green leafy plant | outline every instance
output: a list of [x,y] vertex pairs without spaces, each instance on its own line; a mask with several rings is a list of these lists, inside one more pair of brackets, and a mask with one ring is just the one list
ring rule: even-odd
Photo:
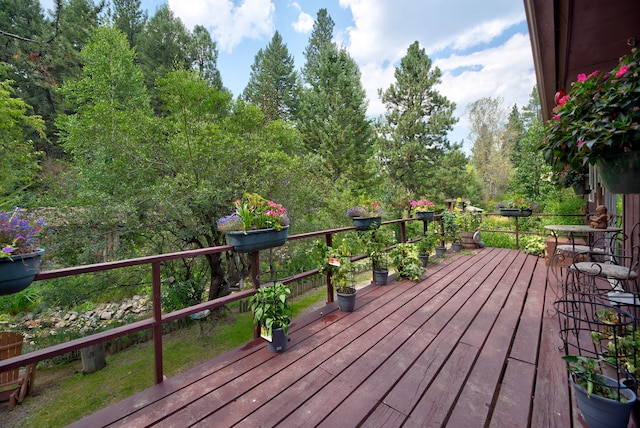
[[546,245],[544,237],[538,236],[526,236],[521,238],[522,239],[523,251],[524,253],[534,255],[540,257],[545,257]]
[[424,236],[418,241],[415,244],[417,250],[419,255],[424,256],[431,254],[433,252],[439,238],[439,234],[434,233],[432,230],[427,230]]
[[235,201],[235,212],[228,216],[221,218],[217,221],[217,229],[222,232],[239,231],[244,231],[271,228],[279,230],[290,223],[286,209],[281,205],[266,199],[255,193],[246,193],[242,199]]
[[480,214],[468,211],[455,211],[456,217],[456,222],[458,226],[460,231],[465,232],[474,232],[479,230],[481,221],[480,220]]
[[565,187],[569,187],[575,184],[583,183],[585,179],[588,175],[588,167],[584,166],[579,169],[573,169],[567,164],[557,173],[556,178],[559,184]]
[[545,128],[546,137],[540,147],[543,151],[546,159],[553,167],[557,174],[567,167],[580,172],[587,163],[595,164],[596,160],[610,152],[624,152],[640,149],[640,129],[638,125],[640,121],[640,88],[639,67],[640,51],[635,47],[629,55],[622,57],[618,65],[608,73],[602,73],[598,70],[588,75],[580,73],[569,92],[559,91],[556,98],[557,105],[554,109],[554,115]]
[[409,243],[397,244],[395,248],[390,252],[390,256],[392,259],[392,263],[396,268],[396,275],[401,278],[405,278],[416,282],[420,280],[420,277],[425,271],[419,258],[417,247],[413,244]]
[[359,203],[357,205],[350,207],[347,211],[347,216],[352,217],[381,217],[383,214],[383,210],[379,202],[365,197],[360,197]]
[[610,399],[625,402],[627,401],[626,397],[620,394],[617,388],[606,385],[604,381],[604,376],[600,373],[601,369],[600,364],[605,360],[599,359],[595,359],[583,356],[567,355],[562,358],[567,362],[569,371],[572,373],[574,381],[586,390],[588,398],[593,394]]
[[640,332],[634,328],[632,323],[625,324],[620,321],[620,313],[612,308],[601,308],[596,312],[596,316],[602,326],[601,331],[591,331],[591,337],[594,343],[599,343],[605,340],[603,356],[604,360],[630,374],[637,380],[640,375],[640,365],[638,360],[640,347]]
[[250,297],[249,302],[250,308],[254,315],[253,319],[254,325],[266,328],[268,335],[272,335],[273,329],[282,328],[285,335],[287,335],[291,316],[291,310],[287,300],[291,292],[287,286],[277,281],[274,285],[259,288],[254,295]]
[[455,213],[445,210],[442,214],[442,220],[444,232],[444,237],[446,241],[453,243],[459,242],[461,238],[459,232],[459,226],[456,217]]
[[425,199],[420,199],[422,200],[415,201],[411,201],[410,205],[414,211],[415,212],[421,212],[434,211],[435,209],[435,205],[434,203],[430,201]]
[[380,228],[374,228],[366,233],[359,234],[366,253],[370,259],[374,270],[385,268],[387,267],[387,259],[388,255],[387,248],[388,248],[396,243],[392,230]]
[[337,292],[344,294],[350,294],[355,291],[348,280],[352,270],[352,265],[350,259],[350,252],[346,245],[342,245],[336,248],[327,245],[317,240],[317,247],[319,251],[320,257],[318,269],[320,274],[326,275],[331,273],[331,282]]

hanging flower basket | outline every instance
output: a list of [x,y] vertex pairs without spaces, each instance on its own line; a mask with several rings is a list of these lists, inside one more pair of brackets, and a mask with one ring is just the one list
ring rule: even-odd
[[375,223],[375,227],[379,227],[381,224],[381,217],[352,217],[353,225],[359,230],[367,230],[371,228]]
[[635,194],[640,193],[640,151],[631,151],[629,152],[614,152],[601,157],[596,162],[601,181],[605,187],[610,193],[621,194]]
[[278,230],[273,228],[244,231],[235,231],[227,232],[226,235],[228,244],[233,246],[235,252],[243,253],[252,252],[274,247],[282,246],[287,240],[289,226],[285,226]]
[[17,293],[27,288],[32,282],[36,274],[39,273],[44,249],[40,249],[32,253],[15,255],[10,258],[0,258],[0,295],[5,295]]
[[415,212],[415,218],[425,221],[433,220],[435,211],[423,211],[421,212]]

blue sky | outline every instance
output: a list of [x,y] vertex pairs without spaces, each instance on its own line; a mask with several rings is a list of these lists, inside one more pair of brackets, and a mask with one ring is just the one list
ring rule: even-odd
[[[190,30],[198,23],[208,28],[219,49],[218,65],[224,85],[237,96],[244,90],[250,74],[250,67],[258,50],[267,46],[276,30],[280,32],[299,69],[304,63],[304,53],[318,9],[325,8],[335,23],[334,40],[345,46],[359,66],[369,102],[368,114],[374,118],[384,113],[384,108],[378,97],[378,88],[386,89],[394,80],[394,69],[416,39],[443,74],[439,92],[458,105],[455,114],[460,120],[448,137],[453,142],[465,141],[465,151],[469,152],[468,127],[465,111],[468,104],[483,97],[501,97],[506,111],[516,104],[520,107],[526,105],[535,82],[535,76],[523,2],[509,0],[327,0],[142,0],[142,6],[152,16],[159,5],[167,4]],[[50,7],[54,0],[41,0],[44,7]]]

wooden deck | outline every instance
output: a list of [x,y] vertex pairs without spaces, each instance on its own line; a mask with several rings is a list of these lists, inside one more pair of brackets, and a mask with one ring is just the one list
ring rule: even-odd
[[261,338],[248,343],[243,347],[214,359],[77,422],[74,427],[122,426],[127,427],[159,426],[164,427],[210,426],[355,427],[425,426],[430,427],[559,427],[582,426],[579,417],[572,412],[572,402],[558,336],[558,322],[552,307],[554,293],[545,288],[546,268],[544,261],[515,250],[483,249],[473,256],[453,255],[437,266],[430,266],[425,279],[419,283],[390,281],[388,286],[368,286],[358,292],[356,311],[342,314],[333,303],[292,323],[289,346],[284,354],[270,354]]

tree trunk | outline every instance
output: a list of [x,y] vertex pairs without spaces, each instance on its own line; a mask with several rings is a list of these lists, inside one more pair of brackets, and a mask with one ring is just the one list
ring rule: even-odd
[[81,355],[83,366],[83,373],[93,373],[102,369],[106,366],[106,361],[103,343],[98,344],[94,345],[81,349]]

